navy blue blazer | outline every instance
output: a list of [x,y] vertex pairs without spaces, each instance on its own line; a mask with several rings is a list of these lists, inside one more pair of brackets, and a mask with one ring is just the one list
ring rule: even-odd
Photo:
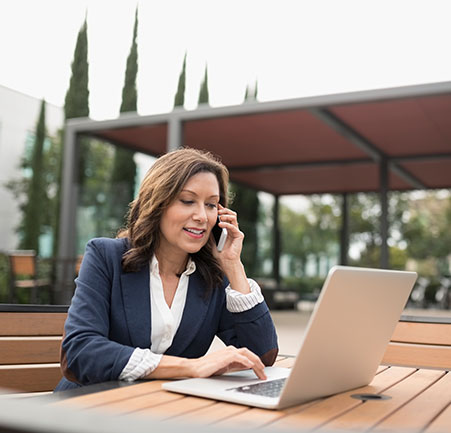
[[[122,254],[127,250],[127,239],[96,238],[88,242],[76,285],[76,290],[69,309],[61,351],[61,365],[64,376],[55,391],[106,381],[117,380],[135,348],[151,348],[150,278],[148,265],[136,272],[123,272],[121,265]],[[165,354],[189,358],[204,356],[216,334],[227,345],[246,347],[261,357],[265,365],[271,365],[275,360],[278,350],[276,333],[266,302],[261,303],[249,310],[241,313],[230,313],[226,308],[225,287],[228,283],[224,281],[223,286],[212,290],[210,296],[205,297],[205,285],[197,271],[190,275],[186,303],[181,322],[173,341]]]

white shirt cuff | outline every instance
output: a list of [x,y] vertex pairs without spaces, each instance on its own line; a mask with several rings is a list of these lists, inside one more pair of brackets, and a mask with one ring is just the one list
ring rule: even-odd
[[225,288],[226,294],[226,304],[228,312],[237,313],[243,312],[249,310],[254,307],[258,304],[264,301],[264,299],[259,286],[254,280],[248,279],[249,284],[251,292],[247,294],[244,294],[232,289],[230,284]]
[[147,349],[136,348],[133,352],[128,362],[122,371],[119,377],[119,380],[129,381],[133,381],[144,377],[151,373],[159,365],[162,355],[163,354],[156,354]]

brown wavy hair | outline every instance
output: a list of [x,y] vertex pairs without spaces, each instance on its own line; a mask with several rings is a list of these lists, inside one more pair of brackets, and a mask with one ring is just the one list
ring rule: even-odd
[[[226,207],[228,202],[228,188],[229,174],[227,168],[214,156],[208,152],[187,148],[183,148],[168,153],[160,157],[149,170],[140,186],[138,197],[130,203],[126,228],[118,232],[118,237],[128,238],[129,248],[122,256],[122,267],[125,272],[134,272],[139,270],[148,263],[159,245],[161,236],[160,223],[163,213],[177,198],[188,180],[193,176],[201,172],[212,172],[218,180],[220,195],[219,203]],[[196,264],[196,268],[199,272],[207,287],[207,291],[221,284],[224,277],[223,273],[217,261],[213,256],[211,243],[207,242],[198,252],[190,255]]]

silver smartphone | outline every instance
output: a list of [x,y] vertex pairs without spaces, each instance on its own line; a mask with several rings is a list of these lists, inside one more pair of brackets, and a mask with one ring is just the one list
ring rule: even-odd
[[212,230],[213,235],[217,246],[217,251],[221,252],[225,244],[227,236],[227,229],[223,228],[222,229],[219,225],[220,220],[219,215],[216,223]]

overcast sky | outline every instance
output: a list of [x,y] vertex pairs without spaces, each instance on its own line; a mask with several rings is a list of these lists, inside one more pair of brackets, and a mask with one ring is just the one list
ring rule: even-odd
[[0,0],[0,84],[46,100],[57,105],[63,104],[71,72],[70,68],[77,35],[87,12],[90,73],[89,77],[91,117],[95,119],[113,118],[118,115],[127,55],[130,49],[135,8],[139,6],[139,35],[138,111],[143,115],[171,111],[184,53],[188,52],[186,108],[195,108],[205,66],[208,62],[210,98],[212,106],[241,104],[246,85],[258,79],[259,97],[261,101],[451,80],[451,1],[380,0],[376,1],[316,0],[305,1],[263,0],[180,0]]

